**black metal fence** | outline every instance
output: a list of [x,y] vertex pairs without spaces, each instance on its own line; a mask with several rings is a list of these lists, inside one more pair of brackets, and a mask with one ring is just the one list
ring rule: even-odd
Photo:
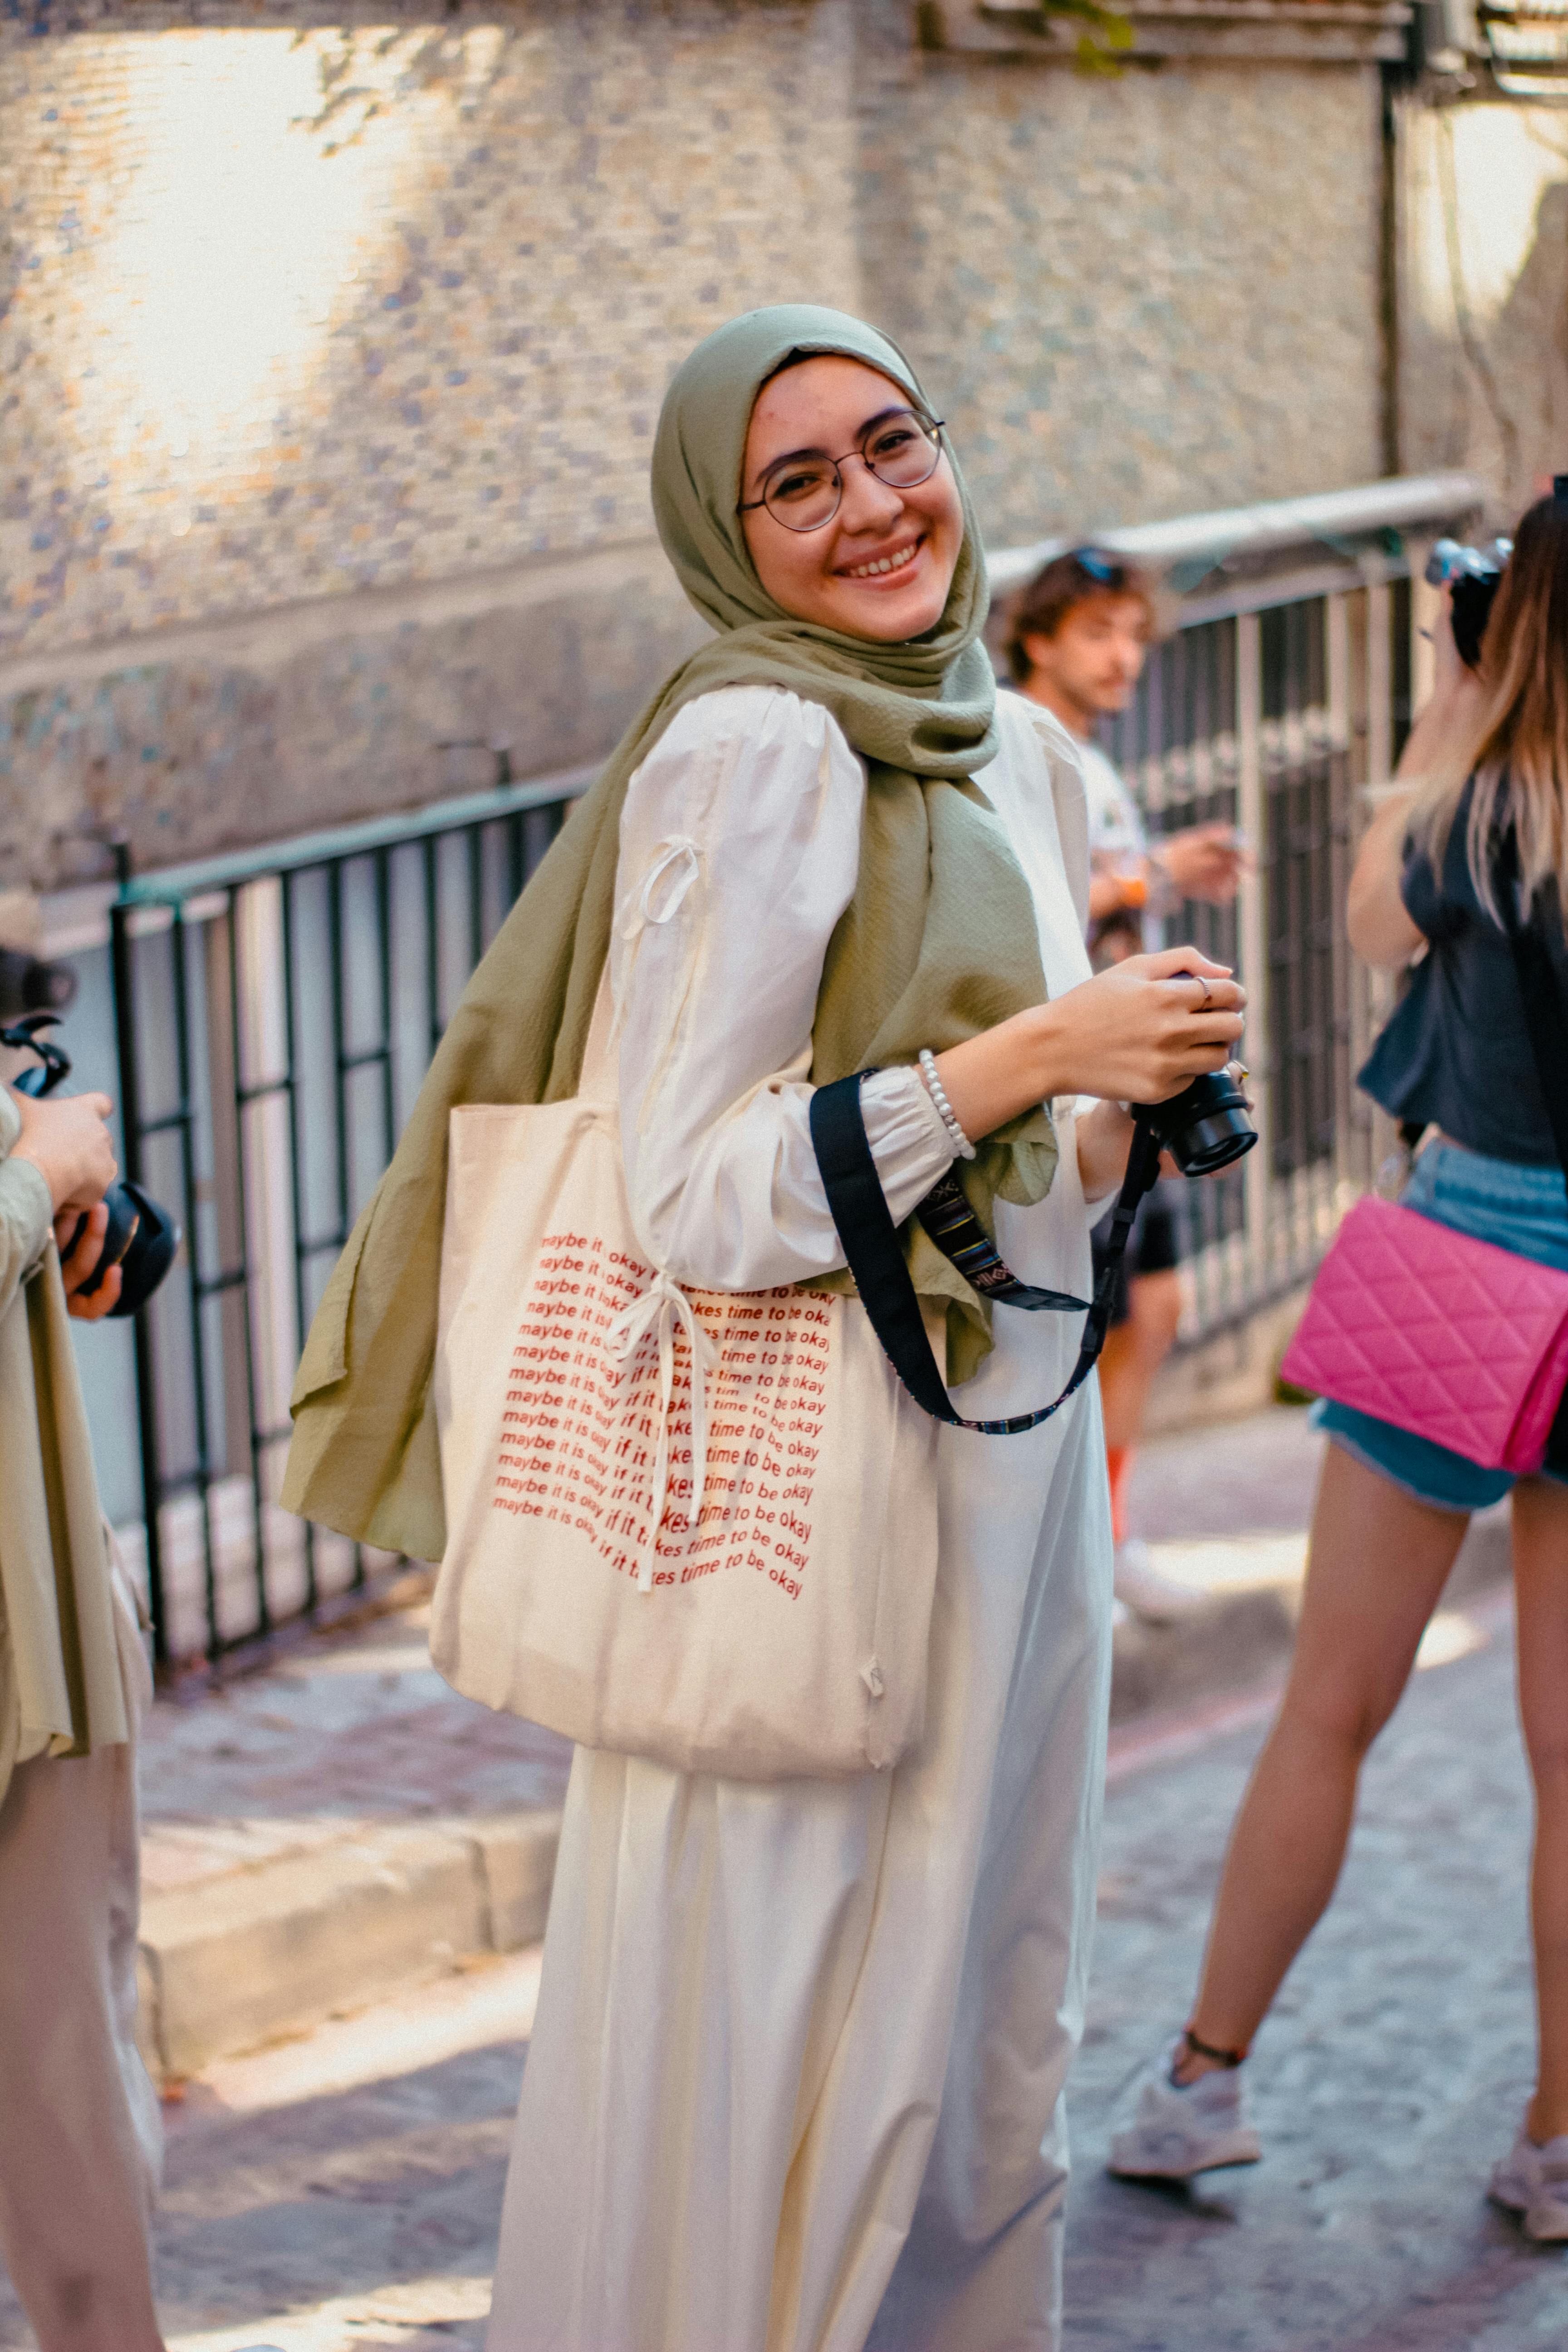
[[1292,1291],[1309,1276],[1345,1206],[1370,1181],[1389,1143],[1384,1125],[1353,1080],[1387,1006],[1387,984],[1353,960],[1344,933],[1343,907],[1356,839],[1367,814],[1363,787],[1387,777],[1409,724],[1411,589],[1402,559],[1384,557],[1363,584],[1215,610],[1216,599],[1189,610],[1185,625],[1155,650],[1134,705],[1110,730],[1110,753],[1136,786],[1154,833],[1216,820],[1237,825],[1249,845],[1255,867],[1233,907],[1187,906],[1165,922],[1167,943],[1187,939],[1239,971],[1250,996],[1245,1052],[1258,1108],[1260,1147],[1225,1178],[1187,1189],[1189,1295],[1183,1339],[1194,1344]]
[[143,878],[125,874],[110,918],[126,1171],[177,1210],[186,1238],[178,1264],[134,1331],[146,1579],[160,1659],[214,1657],[364,1583],[375,1562],[360,1547],[294,1519],[276,1503],[289,1429],[288,1400],[301,1339],[339,1251],[385,1164],[460,989],[592,772],[536,786],[509,786],[427,811]]
[[[463,982],[584,785],[586,772],[155,876],[123,876],[110,926],[127,1170],[178,1210],[187,1235],[180,1264],[135,1331],[147,1585],[161,1659],[217,1658],[287,1621],[317,1613],[394,1563],[285,1514],[278,1503],[298,1349],[334,1259],[384,1167]],[[1377,1013],[1368,978],[1351,964],[1340,918],[1363,782],[1389,771],[1410,631],[1407,586],[1392,559],[1360,586],[1195,605],[1151,662],[1135,705],[1111,731],[1107,749],[1139,791],[1155,831],[1216,817],[1239,825],[1254,843],[1258,868],[1233,908],[1188,908],[1166,928],[1238,966],[1253,999],[1247,1040],[1263,1143],[1231,1177],[1193,1190],[1188,1339],[1226,1328],[1301,1281],[1378,1157],[1371,1117],[1352,1083]]]

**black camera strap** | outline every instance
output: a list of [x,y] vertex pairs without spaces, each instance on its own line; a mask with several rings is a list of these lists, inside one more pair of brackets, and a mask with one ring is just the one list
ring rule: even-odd
[[[847,1263],[879,1342],[909,1393],[928,1413],[950,1425],[988,1434],[1020,1433],[1046,1422],[1080,1387],[1100,1356],[1110,1324],[1121,1264],[1139,1203],[1159,1172],[1159,1142],[1142,1122],[1136,1123],[1128,1168],[1116,1205],[1109,1252],[1088,1311],[1078,1362],[1058,1398],[1036,1411],[995,1420],[968,1420],[955,1412],[926,1333],[922,1314],[868,1144],[860,1097],[864,1071],[816,1088],[810,1102],[810,1125],[814,1150]],[[915,1213],[939,1247],[984,1296],[1027,1308],[1083,1309],[1082,1299],[1021,1283],[1007,1269],[950,1172]]]
[[37,1064],[11,1081],[16,1092],[37,1097],[48,1094],[70,1074],[71,1063],[68,1056],[41,1033],[58,1024],[58,1013],[40,1011],[28,1013],[11,1026],[0,1028],[0,1045],[16,1051],[29,1051],[37,1057]]

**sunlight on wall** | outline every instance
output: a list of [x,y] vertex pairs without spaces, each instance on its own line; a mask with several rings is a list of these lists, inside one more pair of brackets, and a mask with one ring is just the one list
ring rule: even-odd
[[1424,322],[1440,333],[1452,333],[1460,304],[1478,328],[1489,325],[1505,307],[1534,247],[1541,201],[1552,187],[1568,181],[1568,124],[1550,109],[1493,106],[1419,110],[1408,118],[1413,170],[1407,217],[1414,293]]
[[[431,112],[450,106],[450,89],[407,89],[340,148],[318,121],[323,109],[319,37],[300,39],[286,28],[171,31],[117,42],[125,82],[121,117],[134,142],[121,194],[91,253],[87,299],[98,323],[101,363],[78,394],[101,448],[110,458],[177,459],[182,485],[195,499],[231,471],[250,472],[284,419],[279,415],[310,383],[331,325],[362,303],[394,236],[398,205],[420,170],[422,134]],[[370,97],[391,97],[402,69],[396,35],[368,30],[358,36],[353,81]],[[486,29],[466,37],[475,58],[498,36]]]

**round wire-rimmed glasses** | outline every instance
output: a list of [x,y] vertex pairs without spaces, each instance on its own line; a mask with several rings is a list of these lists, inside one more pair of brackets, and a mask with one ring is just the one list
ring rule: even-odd
[[835,518],[842,499],[842,467],[849,457],[858,457],[879,480],[896,488],[913,488],[930,478],[940,463],[942,419],[926,419],[911,409],[899,408],[876,418],[865,429],[856,448],[836,458],[817,451],[796,452],[777,460],[765,476],[760,498],[739,505],[740,514],[763,508],[784,527],[798,533],[821,529]]

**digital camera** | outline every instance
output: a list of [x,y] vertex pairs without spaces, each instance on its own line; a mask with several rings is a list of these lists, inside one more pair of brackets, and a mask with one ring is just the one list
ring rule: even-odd
[[1177,1095],[1157,1103],[1130,1105],[1133,1117],[1154,1135],[1162,1148],[1170,1151],[1184,1176],[1195,1177],[1215,1173],[1245,1155],[1258,1140],[1240,1084],[1229,1070],[1200,1076]]
[[1437,541],[1428,559],[1424,576],[1431,586],[1451,586],[1452,629],[1456,648],[1468,667],[1479,669],[1481,641],[1502,573],[1512,550],[1512,541],[1499,537],[1486,548],[1473,548],[1447,538]]
[[[147,1303],[172,1266],[183,1235],[177,1221],[137,1184],[123,1179],[111,1185],[104,1197],[109,1219],[97,1266],[89,1279],[79,1286],[80,1295],[91,1297],[115,1265],[121,1268],[121,1294],[109,1315],[119,1318],[133,1316]],[[70,1074],[70,1058],[41,1033],[57,1023],[58,1014],[36,1010],[10,1027],[0,1027],[0,1045],[35,1054],[37,1064],[11,1081],[16,1091],[36,1097],[47,1096]],[[66,1258],[75,1247],[88,1221],[84,1213],[60,1253]]]

